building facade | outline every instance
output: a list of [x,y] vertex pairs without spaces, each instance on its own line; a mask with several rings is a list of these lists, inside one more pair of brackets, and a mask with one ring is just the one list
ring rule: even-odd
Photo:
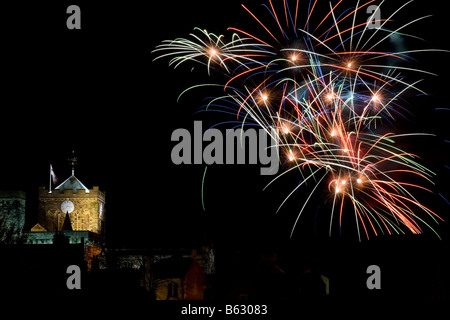
[[72,168],[72,175],[51,191],[43,187],[39,187],[38,194],[38,206],[37,221],[33,225],[30,230],[24,232],[26,243],[36,245],[47,245],[54,244],[55,234],[65,237],[68,244],[77,245],[82,245],[84,249],[84,257],[88,272],[92,267],[92,260],[100,254],[105,242],[105,193],[95,186],[91,189],[87,188],[74,174],[74,170]]
[[36,225],[30,231],[54,231],[63,230],[64,222],[66,218],[68,214],[72,231],[89,231],[101,235],[105,235],[105,193],[99,190],[98,186],[89,189],[82,184],[73,174],[51,192],[43,187],[39,187],[38,202],[38,220]]

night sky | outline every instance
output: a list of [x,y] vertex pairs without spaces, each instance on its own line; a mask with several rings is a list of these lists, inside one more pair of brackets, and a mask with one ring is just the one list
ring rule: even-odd
[[[204,165],[173,165],[169,154],[175,143],[170,141],[171,133],[179,127],[192,131],[194,119],[212,122],[226,121],[216,115],[197,112],[204,103],[202,94],[188,94],[177,104],[177,97],[187,86],[208,81],[206,71],[197,65],[193,73],[188,66],[175,71],[167,65],[167,60],[152,61],[156,56],[150,52],[163,40],[186,36],[197,26],[218,33],[225,33],[228,26],[244,26],[250,19],[239,5],[250,1],[202,1],[76,1],[82,12],[82,30],[67,30],[65,10],[70,3],[66,1],[36,2],[2,5],[2,96],[0,179],[0,189],[24,189],[28,195],[29,213],[35,210],[38,185],[48,187],[50,162],[61,183],[71,174],[68,160],[73,148],[79,161],[74,174],[89,188],[96,185],[106,192],[107,236],[113,245],[135,247],[182,246],[196,245],[205,237],[212,238],[217,246],[246,248],[282,246],[295,257],[295,244],[304,248],[328,227],[327,217],[319,214],[324,208],[311,206],[293,239],[289,240],[290,230],[306,194],[300,190],[279,214],[274,214],[280,203],[298,182],[295,176],[265,191],[261,190],[273,177],[259,175],[259,166],[243,165],[216,165],[208,168],[204,192],[206,211],[202,209],[201,191]],[[430,93],[428,97],[411,95],[406,107],[413,113],[407,122],[399,118],[397,127],[408,131],[436,133],[437,137],[412,141],[408,149],[422,156],[424,163],[437,172],[437,190],[449,200],[448,173],[448,129],[449,113],[435,108],[449,108],[448,91],[449,53],[418,54],[418,65],[429,71],[437,73],[438,77],[426,76],[421,88]],[[445,9],[427,6],[429,1],[416,1],[402,18],[408,21],[417,16],[433,14],[432,18],[412,30],[427,41],[423,47],[450,49],[446,36],[450,30]],[[427,199],[448,222],[448,205],[437,195]],[[358,239],[351,221],[343,230],[343,235],[334,234],[337,241]],[[447,246],[448,227],[444,225],[440,230]],[[320,195],[314,199],[315,203],[324,202]],[[326,245],[324,253],[332,250]]]

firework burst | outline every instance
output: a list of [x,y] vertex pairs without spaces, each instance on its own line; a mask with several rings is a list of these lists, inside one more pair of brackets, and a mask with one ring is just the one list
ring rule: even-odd
[[429,183],[435,174],[417,162],[418,156],[401,149],[394,142],[413,136],[386,131],[385,126],[406,113],[401,101],[405,92],[413,91],[424,94],[418,85],[423,79],[416,79],[416,75],[432,74],[426,71],[411,67],[412,55],[417,52],[438,50],[391,50],[390,40],[392,36],[415,37],[402,32],[429,16],[420,17],[398,26],[392,21],[400,12],[406,11],[410,1],[399,7],[383,19],[376,19],[375,12],[368,17],[365,10],[374,1],[358,2],[345,6],[350,1],[324,2],[321,7],[327,10],[319,12],[318,0],[308,2],[279,0],[276,8],[272,0],[262,5],[263,15],[241,5],[259,29],[256,33],[237,28],[227,28],[231,34],[229,38],[197,28],[186,38],[165,41],[153,51],[160,55],[155,59],[170,57],[169,64],[175,68],[185,63],[198,63],[204,65],[209,76],[214,69],[227,77],[222,85],[225,95],[212,99],[207,109],[228,112],[233,111],[243,126],[247,122],[261,126],[278,142],[280,161],[285,169],[267,185],[294,171],[301,173],[302,181],[286,196],[280,207],[300,188],[309,188],[310,194],[302,205],[294,223],[291,235],[313,194],[324,189],[318,187],[326,184],[328,192],[324,197],[330,201],[329,232],[331,236],[334,226],[341,226],[343,216],[349,214],[354,216],[359,238],[373,235],[411,232],[415,234],[422,233],[424,225],[437,234],[427,219],[436,223],[442,220],[437,214],[417,200],[414,194],[419,190],[431,191],[421,185],[423,181]]

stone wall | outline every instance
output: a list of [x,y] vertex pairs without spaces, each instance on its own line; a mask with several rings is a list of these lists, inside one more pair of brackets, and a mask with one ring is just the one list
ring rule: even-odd
[[0,191],[0,242],[13,242],[17,239],[21,238],[23,229],[25,222],[26,192],[21,191]]
[[[43,187],[39,188],[38,223],[49,231],[61,230],[64,222],[64,215],[61,210],[61,203],[65,200],[69,200],[74,203],[75,209],[69,215],[73,230],[85,230],[101,234],[104,234],[105,216],[105,193],[99,190],[99,187],[95,186],[87,193],[83,190],[79,190],[75,193],[71,190],[54,190],[50,193]],[[99,212],[102,205],[102,213]]]

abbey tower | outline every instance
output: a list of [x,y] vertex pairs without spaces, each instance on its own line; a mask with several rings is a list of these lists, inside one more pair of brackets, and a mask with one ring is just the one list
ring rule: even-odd
[[31,231],[87,231],[104,236],[105,230],[105,193],[99,190],[98,185],[89,190],[74,174],[74,167],[77,159],[74,156],[71,160],[72,164],[72,175],[52,190],[50,185],[48,190],[43,187],[39,187],[38,202],[38,209],[37,224],[32,227]]

